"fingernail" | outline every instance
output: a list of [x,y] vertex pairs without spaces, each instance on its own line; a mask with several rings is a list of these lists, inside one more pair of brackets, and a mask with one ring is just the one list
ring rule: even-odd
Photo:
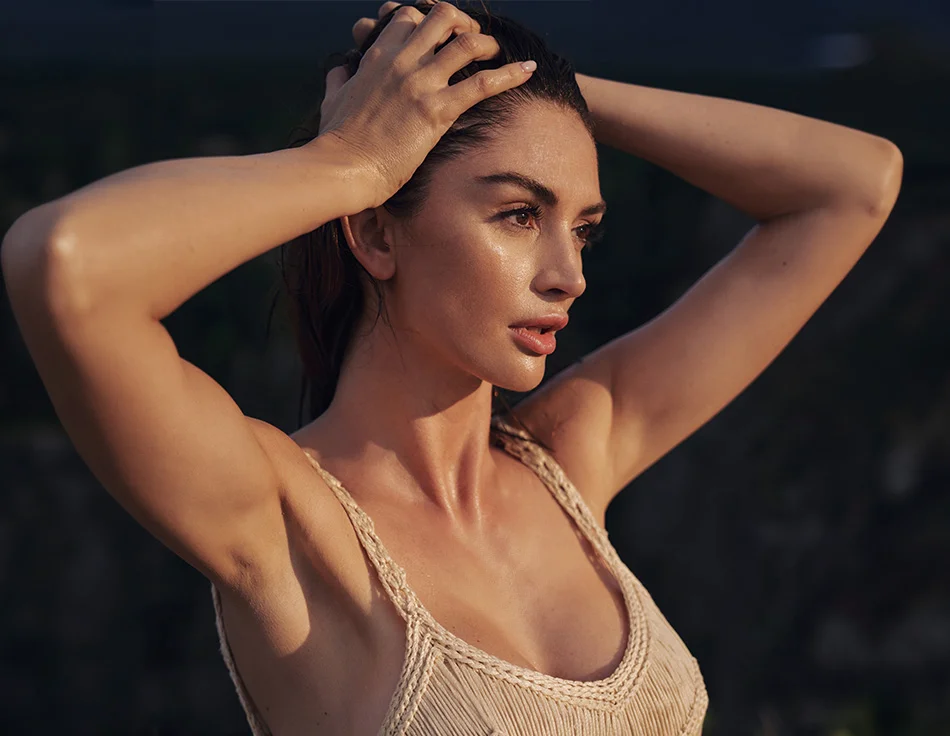
[[536,62],[532,60],[521,62],[521,68],[526,72],[531,72],[535,70],[537,66]]

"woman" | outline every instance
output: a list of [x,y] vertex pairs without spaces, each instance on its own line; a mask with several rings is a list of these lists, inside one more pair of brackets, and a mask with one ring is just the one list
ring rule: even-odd
[[[83,458],[108,490],[141,524],[211,580],[223,651],[254,733],[559,734],[699,734],[708,699],[696,662],[608,541],[603,525],[606,506],[631,480],[716,414],[772,361],[852,267],[882,227],[898,195],[903,159],[892,142],[862,132],[765,107],[575,75],[570,65],[516,23],[442,3],[412,7],[389,3],[353,28],[360,49],[329,73],[316,135],[286,150],[254,155],[157,162],[113,175],[22,215],[3,239],[3,270],[17,320],[59,416]],[[599,190],[595,140],[653,161],[753,216],[759,221],[739,245],[667,311],[562,372],[503,415],[492,415],[493,385],[525,393],[537,386],[571,305],[585,291],[581,252],[598,231],[605,207]],[[277,245],[287,243],[285,263],[316,418],[290,436],[242,413],[219,385],[179,356],[160,320],[216,278]]]

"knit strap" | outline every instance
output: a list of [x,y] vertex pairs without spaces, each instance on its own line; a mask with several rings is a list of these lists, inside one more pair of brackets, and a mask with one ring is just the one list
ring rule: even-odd
[[266,723],[248,691],[245,683],[236,666],[225,627],[220,594],[216,586],[212,583],[211,588],[215,617],[215,622],[219,640],[219,648],[245,714],[253,736],[272,736],[272,733]]
[[408,584],[406,574],[402,567],[394,561],[377,535],[373,521],[355,501],[338,479],[322,467],[309,451],[303,450],[312,464],[335,494],[347,513],[353,527],[362,546],[373,565],[380,581],[388,595],[405,621],[409,623],[422,608],[420,602]]
[[[586,537],[601,556],[619,574],[625,567],[610,543],[605,528],[598,523],[588,505],[551,454],[535,443],[528,432],[509,423],[499,416],[494,416],[491,425],[504,431],[491,434],[510,453],[534,471],[566,511],[575,521]],[[347,513],[361,544],[377,572],[382,585],[406,622],[418,614],[425,614],[425,609],[407,582],[407,577],[403,568],[393,560],[376,533],[373,521],[355,501],[338,479],[322,467],[309,451],[303,450],[312,464],[335,494]]]
[[493,434],[506,450],[534,471],[580,528],[605,562],[612,565],[619,575],[624,566],[609,540],[606,529],[599,523],[588,505],[573,483],[566,475],[560,465],[548,451],[538,444],[527,431],[508,422],[499,415],[492,419],[492,424],[505,431]]

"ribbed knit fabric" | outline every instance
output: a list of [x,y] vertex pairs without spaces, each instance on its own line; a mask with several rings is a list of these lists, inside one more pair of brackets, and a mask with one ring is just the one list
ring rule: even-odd
[[[406,654],[400,678],[378,736],[539,736],[553,734],[568,736],[699,736],[708,703],[704,682],[697,663],[644,588],[618,556],[608,537],[573,484],[550,454],[530,440],[529,434],[496,416],[492,424],[516,436],[492,432],[493,441],[534,471],[576,524],[618,580],[623,591],[630,631],[621,663],[609,677],[595,681],[565,680],[511,664],[469,645],[437,623],[407,584],[404,570],[391,558],[376,534],[373,523],[334,476],[322,468],[308,452],[308,457],[343,505],[380,580],[406,624]],[[218,591],[211,586],[221,650],[254,736],[273,736],[261,718],[236,669],[223,626]]]

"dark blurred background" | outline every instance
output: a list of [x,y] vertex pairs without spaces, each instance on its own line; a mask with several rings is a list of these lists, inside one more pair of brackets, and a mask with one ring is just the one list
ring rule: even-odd
[[[906,159],[903,191],[887,225],[855,268],[775,362],[735,402],[626,488],[607,513],[611,540],[702,664],[711,700],[706,735],[936,736],[950,733],[950,21],[950,3],[888,0],[803,0],[782,5],[744,0],[715,2],[494,1],[492,9],[526,22],[587,74],[765,104],[867,130],[897,142]],[[0,303],[0,722],[4,733],[247,734],[247,726],[217,647],[208,583],[134,523],[93,479],[60,427],[4,299]],[[375,16],[378,2],[34,2],[0,6],[0,233],[28,209],[116,171],[158,159],[261,152],[281,147],[320,89],[319,68],[327,53],[351,47],[350,26],[359,16]],[[548,365],[548,376],[663,310],[734,246],[754,223],[742,214],[658,168],[602,147],[601,176],[610,233],[586,258],[588,288]],[[299,365],[281,309],[268,319],[279,279],[270,253],[241,267],[199,294],[166,321],[182,354],[221,382],[247,414],[296,430]]]

